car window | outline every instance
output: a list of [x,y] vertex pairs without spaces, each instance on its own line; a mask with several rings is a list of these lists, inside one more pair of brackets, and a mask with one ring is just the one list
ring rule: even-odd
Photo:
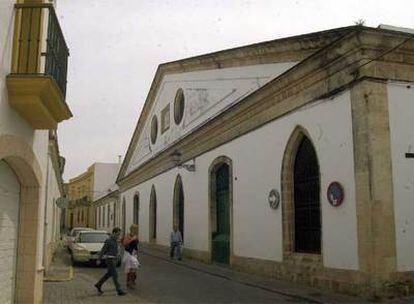
[[109,236],[108,234],[104,233],[81,233],[79,236],[79,242],[82,243],[104,243],[105,241]]

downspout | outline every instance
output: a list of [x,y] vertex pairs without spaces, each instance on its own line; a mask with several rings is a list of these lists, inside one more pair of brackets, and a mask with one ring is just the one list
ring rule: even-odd
[[46,273],[47,255],[47,247],[46,249],[47,243],[47,225],[48,227],[47,218],[47,214],[48,196],[49,176],[49,157],[51,156],[49,148],[49,143],[48,146],[47,161],[46,172],[46,176],[45,195],[44,214],[44,218],[43,239],[43,261],[42,263]]

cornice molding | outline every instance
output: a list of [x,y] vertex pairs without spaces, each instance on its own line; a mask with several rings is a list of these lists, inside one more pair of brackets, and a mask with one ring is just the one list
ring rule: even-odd
[[191,159],[258,128],[308,103],[334,95],[351,86],[356,82],[369,78],[385,81],[390,79],[395,80],[414,81],[414,41],[409,41],[393,52],[379,58],[385,51],[394,47],[407,39],[411,35],[403,33],[362,28],[360,30],[352,32],[315,53],[247,97],[239,103],[219,115],[200,128],[182,138],[141,165],[126,176],[118,177],[118,182],[121,192],[175,167],[169,156],[176,149],[180,150],[184,161]]

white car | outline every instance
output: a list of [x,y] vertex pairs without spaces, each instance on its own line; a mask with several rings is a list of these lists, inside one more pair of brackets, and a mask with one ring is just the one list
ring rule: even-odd
[[[70,249],[72,254],[71,255],[73,264],[79,263],[94,262],[98,259],[98,255],[103,246],[105,241],[110,235],[107,231],[101,231],[91,230],[89,231],[80,231],[74,241],[71,245]],[[119,252],[118,257],[117,265],[119,266],[121,263],[121,256]]]
[[77,236],[80,231],[90,231],[94,230],[94,229],[87,227],[74,227],[66,237],[66,244],[69,252],[71,252],[71,247],[73,242]]

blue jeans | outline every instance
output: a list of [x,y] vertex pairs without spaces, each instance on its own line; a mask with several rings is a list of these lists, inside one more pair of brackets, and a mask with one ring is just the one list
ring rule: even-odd
[[107,271],[104,276],[100,279],[96,285],[100,287],[111,277],[112,277],[117,293],[118,292],[122,291],[121,287],[118,281],[118,276],[116,268],[117,260],[116,258],[107,258],[106,261],[107,267]]
[[177,257],[180,261],[181,259],[181,244],[178,242],[172,242],[171,245],[170,253],[170,257],[172,258],[174,257],[174,253],[176,249],[177,255]]

